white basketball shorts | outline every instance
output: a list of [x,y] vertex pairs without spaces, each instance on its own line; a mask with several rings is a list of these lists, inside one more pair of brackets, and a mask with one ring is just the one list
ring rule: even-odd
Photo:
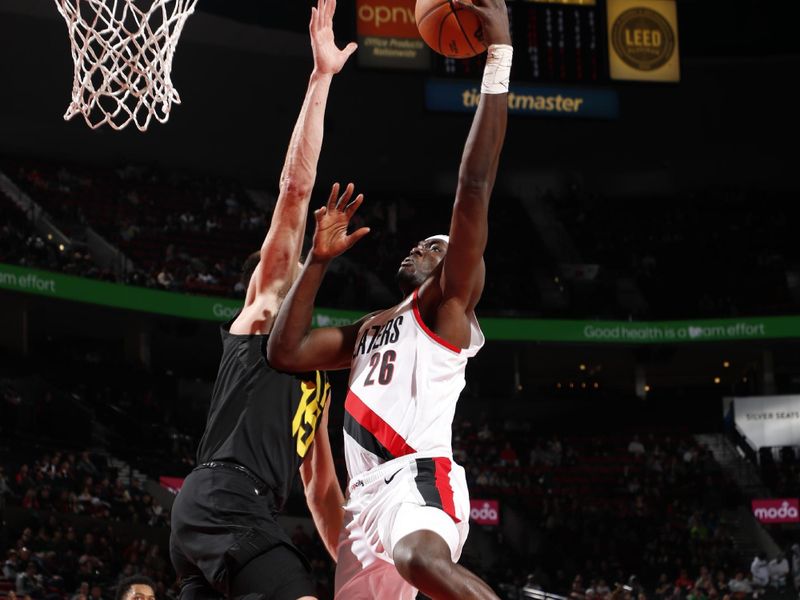
[[349,483],[343,530],[339,540],[335,585],[335,600],[414,600],[418,591],[402,578],[394,567],[392,557],[395,544],[408,534],[423,530],[433,531],[443,538],[448,545],[454,562],[458,561],[468,534],[470,507],[464,469],[449,458],[408,455],[390,461],[352,478]]

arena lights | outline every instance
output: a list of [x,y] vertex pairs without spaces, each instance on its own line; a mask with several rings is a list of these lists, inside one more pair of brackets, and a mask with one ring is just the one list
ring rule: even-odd
[[646,385],[644,386],[644,390],[646,393],[650,392],[651,388],[651,386],[650,385]]
[[721,378],[719,377],[714,377],[714,383],[716,384],[720,384],[721,382]]
[[729,368],[731,363],[729,361],[725,360],[723,363],[723,367],[725,368]]
[[580,364],[579,367],[579,368],[581,371],[585,371],[587,368],[588,367],[584,364]]
[[594,382],[593,384],[593,388],[595,389],[599,389],[599,384],[598,382]]

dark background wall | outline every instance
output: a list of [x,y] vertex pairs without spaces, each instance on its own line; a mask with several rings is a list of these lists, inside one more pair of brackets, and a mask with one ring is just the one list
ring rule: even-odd
[[[102,163],[157,162],[170,166],[232,174],[254,184],[272,187],[277,180],[291,128],[301,102],[311,63],[304,20],[297,6],[280,14],[277,24],[300,32],[264,28],[201,12],[190,18],[177,54],[172,76],[183,98],[167,125],[154,124],[144,136],[133,128],[120,133],[109,130],[90,131],[80,118],[67,123],[61,119],[70,97],[72,67],[65,27],[53,4],[42,0],[0,0],[0,153]],[[791,134],[800,124],[792,93],[800,58],[776,40],[771,53],[754,57],[722,58],[691,40],[705,35],[695,20],[686,25],[686,46],[697,55],[684,55],[680,85],[614,84],[621,97],[622,117],[615,122],[514,117],[510,125],[499,187],[513,193],[538,181],[579,172],[581,178],[598,187],[615,189],[633,185],[632,172],[645,177],[641,184],[658,192],[658,181],[669,181],[671,186],[693,186],[700,182],[733,185],[755,179],[777,187],[796,186],[794,178],[786,177],[796,152],[785,150]],[[426,112],[423,105],[424,75],[360,70],[353,60],[332,88],[319,180],[326,186],[334,178],[354,180],[366,189],[451,189],[470,117]],[[352,34],[352,3],[341,2],[338,30]],[[236,3],[247,20],[249,2]],[[255,21],[268,20],[262,9],[253,13]],[[207,9],[222,10],[220,3],[208,3]],[[689,15],[696,3],[682,3]],[[719,39],[721,46],[734,40]]]

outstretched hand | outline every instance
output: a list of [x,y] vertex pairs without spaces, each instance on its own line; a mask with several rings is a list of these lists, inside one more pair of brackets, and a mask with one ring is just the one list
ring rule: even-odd
[[505,0],[453,0],[456,5],[472,12],[477,15],[481,22],[483,32],[484,40],[487,45],[496,44],[511,44],[511,39],[508,12]]
[[370,229],[365,226],[350,234],[347,232],[350,221],[364,200],[363,194],[359,194],[351,203],[350,199],[354,191],[354,185],[350,182],[341,196],[339,196],[339,183],[334,183],[327,205],[315,211],[316,227],[314,235],[311,253],[313,259],[319,261],[329,261],[345,252],[361,239],[369,233]]
[[338,73],[357,48],[357,44],[353,42],[349,43],[342,51],[336,46],[333,31],[333,17],[336,7],[336,0],[319,0],[317,7],[311,9],[312,13],[309,27],[314,58],[314,69],[319,73],[332,75]]

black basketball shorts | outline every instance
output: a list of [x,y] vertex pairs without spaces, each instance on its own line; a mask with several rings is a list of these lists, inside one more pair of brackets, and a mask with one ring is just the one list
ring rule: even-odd
[[[207,597],[212,590],[224,596],[257,594],[268,600],[292,600],[305,595],[316,596],[316,589],[308,562],[273,517],[273,500],[271,494],[260,491],[250,478],[240,473],[226,469],[200,469],[192,472],[187,478],[173,506],[171,517],[170,555],[175,569],[184,582],[180,600]],[[252,562],[256,562],[259,568],[245,568]]]

